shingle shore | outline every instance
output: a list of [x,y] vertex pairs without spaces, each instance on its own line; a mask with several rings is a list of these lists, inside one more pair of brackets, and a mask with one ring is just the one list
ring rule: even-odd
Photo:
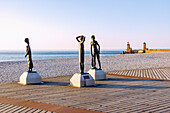
[[[170,53],[151,53],[147,54],[139,54],[119,55],[111,55],[101,56],[102,69],[106,72],[118,70],[122,70],[139,69],[161,68],[165,68],[170,67]],[[78,57],[73,57],[75,58],[61,58],[53,59],[41,60],[37,60],[33,61],[34,65],[33,71],[34,70],[35,70],[43,77],[51,77],[67,75],[72,75],[75,73],[79,72],[79,68]],[[27,62],[25,61],[11,61],[9,62],[0,62],[0,83],[5,82],[18,81],[22,73],[28,69]],[[87,72],[91,67],[91,57],[85,57],[85,71]]]

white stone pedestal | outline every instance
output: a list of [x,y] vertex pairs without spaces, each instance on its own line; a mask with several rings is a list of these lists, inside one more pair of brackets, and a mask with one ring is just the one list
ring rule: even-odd
[[20,82],[18,83],[26,85],[31,84],[37,84],[42,83],[41,78],[41,76],[35,71],[30,72],[28,71],[29,72],[24,72],[20,77]]
[[81,73],[78,73],[74,74],[70,80],[70,85],[72,86],[79,87],[94,86],[95,86],[95,82],[93,78],[90,74],[86,73],[82,74]]
[[87,72],[93,77],[94,80],[105,80],[106,79],[106,75],[104,71],[100,69],[91,69]]

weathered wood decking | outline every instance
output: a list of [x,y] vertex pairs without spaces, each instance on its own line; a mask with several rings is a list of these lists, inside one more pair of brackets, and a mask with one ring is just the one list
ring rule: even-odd
[[12,105],[8,104],[4,104],[0,103],[0,113],[50,113],[52,112],[37,109],[30,108],[21,106]]
[[31,85],[23,86],[16,83],[16,82],[0,84],[0,96],[18,99],[28,100],[36,102],[46,103],[54,105],[68,106],[70,107],[83,109],[95,111],[107,112],[111,113],[112,112],[121,112],[119,113],[126,112],[165,112],[169,113],[170,109],[170,82],[166,81],[156,80],[150,80],[138,79],[128,78],[117,76],[112,76],[108,75],[108,80],[102,81],[96,81],[96,87],[89,87],[81,88],[69,87],[69,81],[72,76],[65,76],[49,78],[43,78],[44,84],[40,85]]
[[109,72],[110,74],[123,75],[129,76],[132,77],[148,78],[150,79],[165,80],[170,80],[170,68],[159,68],[157,69],[145,69],[131,70],[125,70],[117,71]]

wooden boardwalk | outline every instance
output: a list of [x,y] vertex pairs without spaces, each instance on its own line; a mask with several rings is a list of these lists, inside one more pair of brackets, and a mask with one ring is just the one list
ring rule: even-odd
[[4,104],[0,103],[0,113],[53,113],[51,112],[42,110],[30,108],[21,106],[12,105],[8,104]]
[[114,76],[108,75],[108,79],[104,81],[96,81],[96,87],[77,88],[69,86],[69,81],[72,76],[64,76],[49,78],[44,78],[43,81],[44,83],[41,85],[28,85],[24,86],[20,85],[15,82],[8,83],[4,83],[0,84],[0,97],[17,99],[21,100],[44,103],[53,105],[57,105],[79,109],[83,109],[91,111],[95,111],[111,113],[119,113],[128,112],[132,113],[141,112],[152,112],[159,113],[161,112],[166,113],[170,113],[170,82],[166,81],[154,80],[148,80],[128,78],[118,76]]
[[131,77],[147,78],[151,79],[164,80],[170,80],[170,68],[163,68],[161,69],[145,69],[131,70],[127,70],[117,71],[109,72],[110,74],[121,75],[125,75]]

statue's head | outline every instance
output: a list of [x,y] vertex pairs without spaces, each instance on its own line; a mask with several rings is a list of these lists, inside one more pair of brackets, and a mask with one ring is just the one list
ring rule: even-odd
[[95,40],[95,36],[93,34],[91,37],[92,40]]
[[82,34],[82,36],[80,38],[81,41],[85,38]]
[[27,38],[25,38],[25,41],[28,45],[29,43],[29,39]]

